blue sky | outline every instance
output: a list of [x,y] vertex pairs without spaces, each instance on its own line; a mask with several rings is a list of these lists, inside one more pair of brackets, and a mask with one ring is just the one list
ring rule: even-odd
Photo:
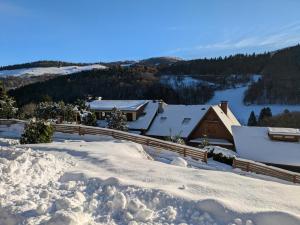
[[45,59],[81,62],[111,61],[129,59],[140,59],[155,56],[178,56],[186,59],[221,56],[238,53],[264,52],[300,43],[300,0],[294,0],[194,0],[74,0],[0,0],[0,65],[4,65]]

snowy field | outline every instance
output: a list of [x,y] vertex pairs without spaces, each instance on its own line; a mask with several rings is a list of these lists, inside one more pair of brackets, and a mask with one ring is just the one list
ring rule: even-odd
[[44,67],[30,68],[11,70],[0,70],[0,77],[15,76],[40,76],[46,74],[51,74],[66,75],[83,71],[86,71],[96,69],[105,69],[106,67],[102,65],[98,64],[91,64],[93,65],[81,66],[74,66],[54,67]]
[[243,103],[244,94],[248,87],[244,86],[245,87],[241,87],[216,91],[215,92],[214,97],[206,104],[219,104],[221,100],[225,100],[229,101],[229,107],[240,122],[242,124],[246,125],[249,117],[252,110],[254,111],[256,115],[259,115],[261,109],[265,107],[270,107],[273,114],[274,115],[282,113],[286,108],[290,111],[300,111],[300,105],[268,105],[270,104],[262,105],[250,105],[248,106]]
[[214,161],[206,164],[189,159],[183,159],[171,152],[154,150],[149,148],[145,149],[140,145],[107,137],[86,136],[82,137],[75,135],[55,134],[55,142],[47,144],[16,146],[17,142],[10,139],[0,138],[0,224],[11,225],[23,224],[38,225],[65,225],[136,224],[162,224],[237,225],[293,225],[300,224],[300,186],[270,178],[233,170],[228,166],[222,166]]
[[210,82],[199,79],[194,78],[190,75],[183,75],[179,76],[173,75],[162,75],[160,78],[160,82],[168,85],[174,89],[176,89],[180,87],[193,87],[198,85],[201,84],[209,86],[214,86],[215,84]]

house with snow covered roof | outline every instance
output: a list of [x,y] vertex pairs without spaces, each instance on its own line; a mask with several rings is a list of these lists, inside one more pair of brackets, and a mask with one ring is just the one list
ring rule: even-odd
[[292,170],[300,173],[300,130],[291,128],[279,128],[259,127],[237,126],[232,126],[234,141],[236,150],[240,157],[268,164],[286,169]]
[[149,136],[161,138],[172,136],[179,136],[185,140],[188,144],[196,146],[200,144],[205,140],[209,142],[212,145],[217,145],[229,148],[234,148],[232,132],[231,126],[235,125],[240,127],[240,124],[229,108],[227,101],[223,101],[218,105],[170,105],[164,104],[162,109],[158,113],[149,129],[145,134]]
[[122,111],[127,117],[129,132],[134,132],[158,138],[164,138],[172,136],[179,136],[185,140],[188,144],[197,146],[205,140],[209,142],[212,145],[217,145],[229,148],[234,148],[231,126],[236,125],[240,126],[239,122],[230,110],[226,101],[222,101],[220,105],[173,105],[164,103],[162,100],[103,100],[99,99],[88,103],[91,109],[94,110],[99,121],[100,126],[105,126],[105,118],[112,110],[115,107]]
[[158,109],[159,101],[155,100],[106,100],[98,99],[100,100],[95,100],[87,103],[88,105],[95,113],[100,125],[105,126],[105,119],[112,111],[114,107],[122,111],[126,116],[128,124],[128,127],[131,132],[143,133],[148,130],[153,120],[157,113]]

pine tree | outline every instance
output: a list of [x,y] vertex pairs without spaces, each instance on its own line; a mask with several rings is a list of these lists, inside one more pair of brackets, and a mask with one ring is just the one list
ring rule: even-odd
[[248,124],[246,125],[251,126],[257,126],[257,120],[254,112],[253,110],[250,114],[248,121]]
[[49,143],[52,141],[52,137],[54,132],[53,126],[52,128],[51,124],[41,120],[35,121],[36,120],[31,120],[30,123],[25,125],[24,133],[22,135],[20,141],[21,144],[28,144],[45,143]]
[[13,118],[16,114],[18,109],[15,106],[15,100],[11,97],[8,96],[2,83],[1,81],[0,83],[0,118],[7,119]]
[[264,108],[263,108],[260,113],[259,117],[258,122],[259,125],[263,125],[264,124],[264,120],[268,118],[272,117],[272,113],[270,108],[268,107]]
[[88,111],[86,111],[82,114],[81,119],[82,124],[89,126],[97,126],[97,121],[95,113]]
[[107,124],[107,128],[124,131],[126,131],[128,130],[127,123],[127,119],[125,114],[123,113],[118,109],[114,107],[111,113],[111,115],[107,116],[106,120]]

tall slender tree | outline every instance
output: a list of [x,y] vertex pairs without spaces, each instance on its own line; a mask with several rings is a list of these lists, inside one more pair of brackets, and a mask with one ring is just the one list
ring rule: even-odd
[[248,121],[248,124],[246,125],[251,126],[257,126],[257,120],[254,112],[253,110],[250,114]]

